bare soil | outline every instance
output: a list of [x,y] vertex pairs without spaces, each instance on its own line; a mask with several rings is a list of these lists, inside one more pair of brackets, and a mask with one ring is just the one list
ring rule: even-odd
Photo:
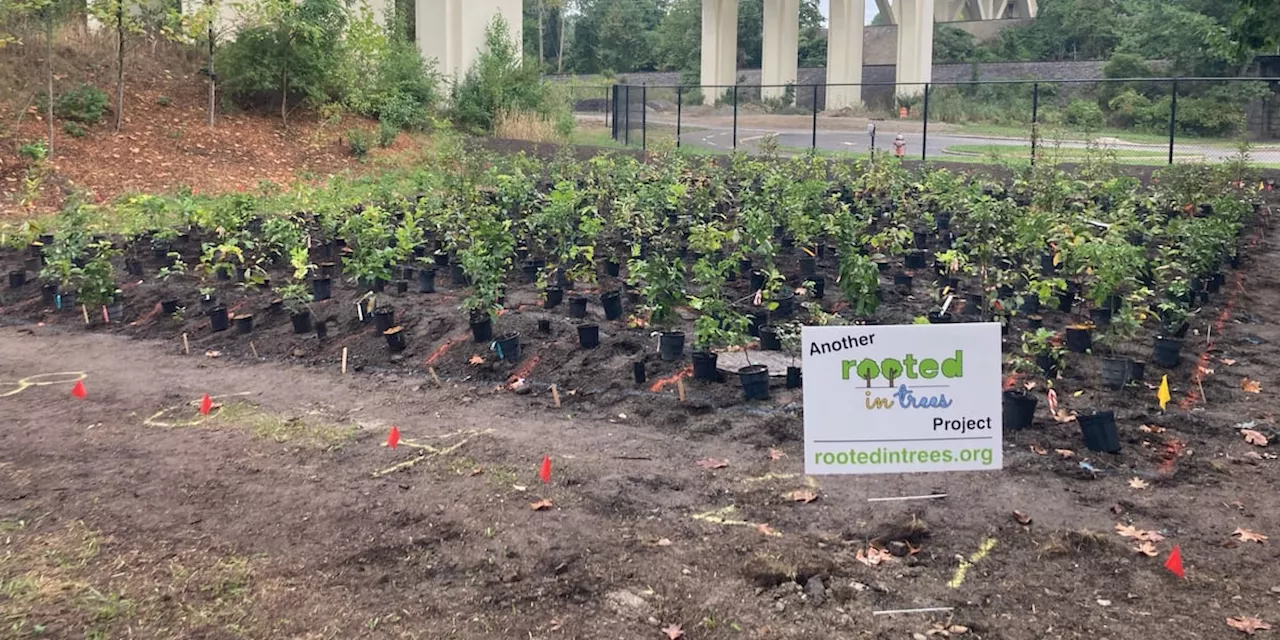
[[[1280,624],[1280,576],[1274,542],[1240,542],[1234,530],[1280,533],[1280,471],[1271,449],[1247,444],[1235,427],[1246,422],[1276,443],[1275,409],[1280,259],[1275,240],[1258,232],[1246,264],[1197,316],[1178,369],[1148,371],[1147,383],[1168,372],[1175,399],[1162,414],[1148,385],[1101,392],[1090,356],[1073,356],[1056,388],[1066,409],[1115,408],[1124,452],[1115,456],[1085,451],[1076,424],[1054,422],[1044,407],[1044,380],[1032,392],[1042,399],[1033,429],[1007,433],[1003,472],[806,478],[802,472],[800,393],[775,387],[771,402],[744,404],[734,383],[688,382],[689,402],[679,403],[674,387],[630,382],[630,362],[642,356],[659,378],[683,365],[653,361],[651,337],[622,323],[600,323],[607,336],[597,354],[578,351],[562,310],[519,309],[498,320],[525,332],[540,316],[552,320],[553,335],[529,341],[520,365],[501,363],[469,341],[446,285],[431,303],[389,295],[415,322],[410,356],[393,363],[379,337],[350,318],[351,299],[332,303],[339,329],[327,343],[289,333],[286,318],[270,319],[251,336],[212,335],[194,310],[180,323],[150,312],[169,286],[147,280],[131,288],[124,323],[85,328],[79,311],[46,311],[33,291],[4,291],[0,336],[0,592],[5,594],[0,637],[269,638],[661,638],[666,625],[681,624],[687,638],[908,638],[945,628],[958,638],[1234,638],[1226,618],[1247,615]],[[1116,535],[1117,523],[1162,533],[1155,558],[1133,551],[1138,542]],[[1173,545],[1180,546],[1188,574],[1181,581],[1161,567]],[[873,566],[857,559],[871,545],[907,554]],[[521,365],[536,361],[521,394],[504,385]],[[55,372],[83,372],[88,398],[71,398],[74,375],[31,377]],[[949,497],[928,501],[869,503],[867,499],[936,493]],[[878,610],[951,607],[951,613],[875,615]],[[203,419],[196,408],[206,392],[222,406]],[[434,366],[443,383],[432,380],[424,360],[451,342]],[[242,304],[260,313],[267,294],[245,293]],[[339,375],[340,344],[351,348],[351,372]],[[549,486],[537,479],[544,454],[554,463]],[[383,445],[393,424],[405,438],[394,451]],[[705,457],[728,461],[716,470],[694,464]],[[557,382],[562,404],[556,408],[547,384]],[[794,492],[812,490],[816,501],[796,502]],[[180,333],[189,333],[191,356],[182,355]],[[1245,378],[1261,383],[1261,394],[1242,389]]]

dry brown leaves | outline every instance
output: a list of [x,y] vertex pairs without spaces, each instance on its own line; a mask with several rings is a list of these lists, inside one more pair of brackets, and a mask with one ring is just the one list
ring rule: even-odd
[[1033,444],[1029,446],[1029,450],[1035,454],[1042,456],[1047,455],[1047,450],[1043,448]]
[[1243,542],[1256,542],[1260,544],[1264,543],[1268,540],[1268,536],[1243,528],[1237,528],[1231,535],[1236,537]]
[[1129,479],[1128,483],[1129,487],[1136,490],[1143,490],[1148,488],[1148,483],[1137,477]]
[[1261,383],[1246,377],[1241,380],[1241,387],[1245,392],[1258,394],[1261,390]]
[[1074,451],[1067,449],[1055,449],[1056,454],[1063,459],[1071,459],[1074,455]]
[[1125,525],[1117,523],[1115,526],[1115,530],[1118,535],[1136,540],[1140,542],[1159,542],[1164,540],[1164,536],[1157,531],[1149,530],[1141,530],[1131,525]]
[[790,493],[790,499],[793,501],[806,504],[813,502],[818,498],[818,494],[813,489],[798,489]]
[[728,460],[711,458],[706,458],[696,461],[696,465],[702,468],[710,470],[725,468],[729,465]]
[[673,623],[661,629],[661,630],[666,636],[668,640],[679,640],[684,637],[684,633],[682,629],[681,625]]
[[1138,546],[1133,547],[1133,551],[1148,557],[1156,557],[1159,553],[1155,547],[1154,543],[1149,541],[1141,542]]
[[1027,514],[1017,510],[1013,510],[1012,515],[1013,519],[1020,524],[1025,526],[1032,524],[1032,518]]
[[474,355],[467,361],[472,365],[481,365],[486,361],[479,355]]
[[1227,625],[1236,630],[1249,635],[1255,635],[1256,631],[1272,629],[1271,625],[1264,622],[1260,619],[1252,617],[1230,617],[1226,619]]
[[868,566],[877,566],[883,563],[892,562],[896,558],[889,552],[869,545],[865,550],[860,548],[857,552],[855,556],[858,561]]
[[1139,428],[1140,431],[1146,433],[1152,433],[1156,434],[1165,432],[1165,428],[1157,425],[1141,425]]
[[775,461],[787,456],[786,453],[778,449],[772,448],[769,451],[769,456],[770,460]]
[[1259,447],[1266,447],[1268,444],[1268,440],[1266,436],[1260,432],[1252,429],[1242,429],[1240,432],[1246,442]]
[[538,501],[537,501],[530,504],[530,508],[535,511],[549,510],[553,506],[553,502],[549,499],[543,499]]

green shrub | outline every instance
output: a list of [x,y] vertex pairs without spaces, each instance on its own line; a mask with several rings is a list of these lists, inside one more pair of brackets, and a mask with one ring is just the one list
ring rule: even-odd
[[399,129],[387,120],[384,120],[379,122],[378,133],[378,145],[383,148],[388,148],[393,145],[399,133]]
[[155,102],[157,105],[166,107],[172,105],[172,98],[165,95],[157,97]]
[[1065,112],[1065,118],[1066,124],[1091,129],[1100,128],[1104,122],[1104,118],[1101,108],[1095,103],[1087,100],[1077,99],[1069,103]]
[[[108,111],[109,99],[107,93],[92,85],[82,83],[74,89],[56,96],[54,102],[54,113],[58,118],[84,124],[94,124],[100,122]],[[45,93],[40,93],[37,99],[41,113],[47,113],[48,103]]]
[[370,147],[370,142],[369,135],[361,129],[352,129],[347,132],[347,137],[350,150],[353,155],[358,158],[363,158],[368,154]]
[[536,64],[525,64],[519,57],[515,45],[509,37],[505,20],[498,15],[486,30],[486,48],[461,81],[455,86],[453,96],[453,119],[463,128],[481,132],[492,132],[499,114],[511,112],[533,112],[552,119],[560,109],[568,110],[568,104],[555,99],[554,95],[542,81],[540,71]]
[[343,104],[358,114],[388,122],[398,129],[420,130],[429,125],[433,109],[439,100],[438,88],[439,78],[431,64],[425,61],[415,44],[402,35],[401,30],[387,31],[366,7],[352,20],[344,39],[345,49],[338,73],[340,81]]
[[80,123],[68,120],[63,122],[63,131],[74,138],[80,138],[86,136],[88,132],[86,128],[82,125]]

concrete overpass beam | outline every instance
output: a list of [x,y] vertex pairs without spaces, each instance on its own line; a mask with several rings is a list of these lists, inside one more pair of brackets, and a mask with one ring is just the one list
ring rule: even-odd
[[499,15],[505,20],[508,37],[514,46],[518,57],[522,52],[522,0],[417,0],[415,14],[417,44],[426,59],[435,59],[439,72],[456,81],[468,71],[486,48],[485,36],[490,23]]
[[702,36],[700,77],[702,86],[709,88],[703,90],[704,96],[713,100],[723,93],[726,87],[736,84],[737,52],[738,0],[702,0]]
[[934,14],[935,0],[899,0],[899,19],[896,76],[896,95],[901,96],[917,95],[923,92],[925,83],[931,83]]
[[762,98],[769,99],[784,97],[786,90],[784,85],[796,83],[798,75],[798,46],[799,0],[764,0],[763,15]]
[[904,1],[910,0],[875,0],[879,12],[887,18],[887,23],[897,25],[899,21],[897,5]]
[[843,84],[860,85],[863,80],[863,24],[865,17],[865,0],[831,0],[828,37],[826,109],[840,109],[862,104],[862,86],[830,86]]

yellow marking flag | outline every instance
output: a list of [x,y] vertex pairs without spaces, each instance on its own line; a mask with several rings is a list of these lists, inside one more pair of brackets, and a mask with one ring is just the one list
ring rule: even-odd
[[1168,384],[1167,375],[1164,375],[1162,379],[1160,386],[1157,393],[1157,397],[1159,401],[1162,412],[1171,398]]

